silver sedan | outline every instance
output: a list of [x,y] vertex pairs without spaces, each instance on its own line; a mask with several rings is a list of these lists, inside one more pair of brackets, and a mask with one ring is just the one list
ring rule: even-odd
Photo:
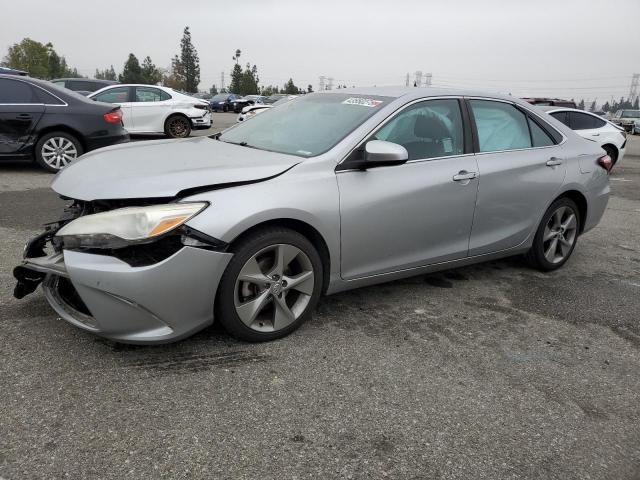
[[61,171],[51,187],[70,202],[61,219],[26,245],[24,262],[13,271],[18,281],[14,294],[21,299],[42,283],[46,297],[59,316],[83,329],[120,342],[153,343],[176,341],[219,321],[231,335],[250,341],[270,340],[289,334],[309,318],[320,296],[358,287],[523,253],[538,270],[549,271],[561,267],[570,257],[580,235],[597,225],[608,203],[611,160],[599,146],[580,137],[559,122],[515,98],[452,90],[374,88],[304,95],[211,137],[126,144],[91,152]]

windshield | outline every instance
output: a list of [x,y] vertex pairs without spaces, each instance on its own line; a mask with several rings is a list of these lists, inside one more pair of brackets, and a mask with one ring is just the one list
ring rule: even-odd
[[631,118],[640,118],[640,110],[623,110],[622,113],[622,117]]
[[221,141],[272,151],[307,157],[318,155],[325,152],[334,146],[357,127],[392,100],[388,97],[374,96],[362,96],[343,94],[311,94],[293,100],[272,108],[260,115],[256,116],[249,121],[238,124],[220,136]]
[[229,96],[229,94],[217,94],[211,99],[213,100],[222,101],[226,100]]

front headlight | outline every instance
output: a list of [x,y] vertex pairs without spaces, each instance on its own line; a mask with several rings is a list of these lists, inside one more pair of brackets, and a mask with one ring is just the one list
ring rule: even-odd
[[194,202],[157,205],[142,207],[128,207],[80,217],[72,221],[63,227],[56,233],[56,237],[62,237],[65,248],[120,248],[131,244],[147,242],[173,230],[183,224],[206,208],[208,204],[204,202]]

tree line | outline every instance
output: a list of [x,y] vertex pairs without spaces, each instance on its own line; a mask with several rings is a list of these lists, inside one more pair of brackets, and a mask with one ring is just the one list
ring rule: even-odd
[[[112,64],[108,68],[95,70],[94,78],[118,81],[122,83],[159,84],[181,91],[196,93],[200,82],[200,63],[198,53],[193,43],[189,26],[184,28],[179,51],[171,60],[171,66],[167,69],[159,68],[147,54],[141,62],[133,52],[129,54],[119,74]],[[9,47],[8,52],[2,62],[3,66],[26,71],[30,76],[47,80],[66,77],[83,77],[76,68],[69,67],[64,56],[57,53],[51,43],[43,44],[30,38],[25,39]],[[241,95],[260,94],[269,96],[275,93],[292,94],[310,93],[314,90],[310,84],[306,90],[295,85],[291,77],[282,87],[274,85],[260,85],[257,66],[247,63],[244,70],[239,62],[241,52],[238,48],[233,57],[234,63],[231,73],[231,83],[222,93],[233,93]],[[212,95],[219,93],[215,84],[209,90]]]

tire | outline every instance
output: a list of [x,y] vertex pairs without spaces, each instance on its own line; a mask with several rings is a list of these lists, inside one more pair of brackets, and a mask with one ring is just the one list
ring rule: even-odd
[[[271,227],[256,231],[240,241],[230,249],[234,255],[220,281],[215,304],[215,316],[230,335],[242,340],[252,342],[268,341],[283,337],[295,330],[311,316],[322,290],[323,266],[320,256],[311,242],[297,231],[279,227]],[[283,258],[284,269],[277,266],[276,258]]]
[[55,131],[46,134],[41,137],[36,144],[35,151],[35,160],[41,167],[50,172],[56,173],[80,156],[84,151],[83,147],[79,140],[74,136],[68,133],[60,131]]
[[189,119],[183,115],[171,115],[165,122],[165,134],[171,138],[185,138],[189,136],[191,132],[191,123]]
[[618,154],[616,149],[610,145],[605,145],[601,148],[603,148],[612,161],[612,168],[616,163],[618,158]]
[[223,106],[222,110],[225,114],[228,110],[228,106],[224,105],[226,106]]
[[581,220],[578,208],[571,199],[564,197],[556,200],[546,211],[536,232],[532,246],[526,255],[527,260],[533,267],[543,271],[551,271],[562,267],[570,257],[576,245],[580,230]]

